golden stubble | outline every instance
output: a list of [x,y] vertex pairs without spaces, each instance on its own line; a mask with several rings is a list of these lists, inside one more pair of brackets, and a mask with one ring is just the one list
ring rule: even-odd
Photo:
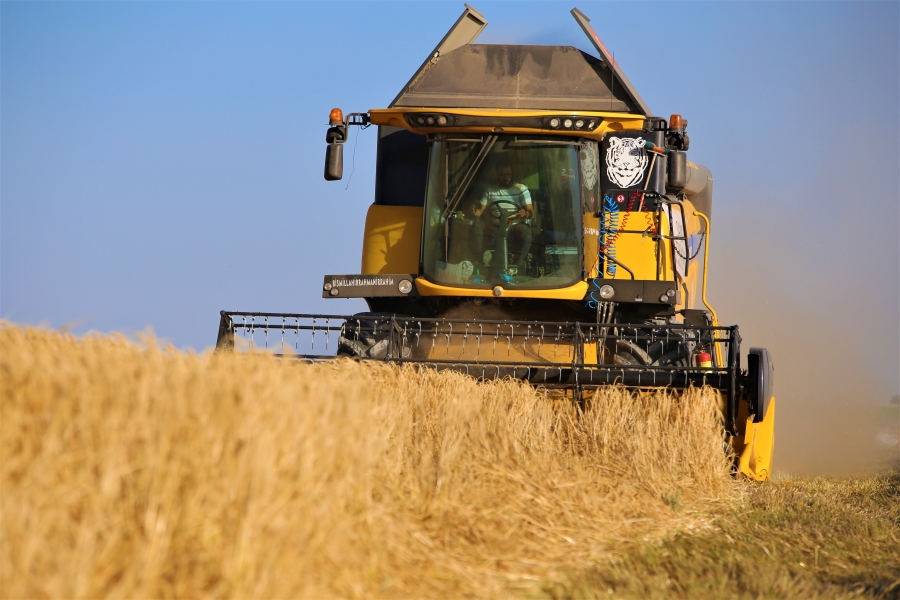
[[341,360],[316,365],[281,362],[264,356],[185,354],[145,339],[141,345],[116,336],[83,336],[4,325],[0,329],[0,587],[2,597],[395,597],[497,596],[538,591],[549,581],[599,560],[624,542],[656,539],[669,533],[709,527],[711,509],[734,500],[736,488],[728,473],[717,394],[693,388],[680,397],[664,392],[641,395],[612,387],[600,391],[582,409],[515,381],[479,382],[458,374]]

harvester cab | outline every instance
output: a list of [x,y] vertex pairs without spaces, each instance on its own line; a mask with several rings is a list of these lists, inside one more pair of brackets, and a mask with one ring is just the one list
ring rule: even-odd
[[706,298],[707,259],[710,245],[713,179],[709,169],[688,160],[688,121],[678,114],[655,117],[581,12],[571,10],[599,57],[568,46],[486,45],[474,43],[488,21],[469,5],[388,107],[346,115],[336,107],[329,116],[324,179],[342,179],[344,145],[350,127],[378,126],[375,201],[367,210],[360,273],[324,276],[323,298],[365,298],[371,312],[351,316],[280,313],[221,312],[218,348],[233,348],[236,334],[252,347],[259,332],[280,334],[283,348],[311,360],[346,356],[457,370],[482,379],[512,377],[582,398],[584,390],[614,383],[636,388],[711,386],[721,392],[725,427],[742,473],[762,481],[771,471],[775,404],[772,385],[773,363],[766,349],[751,349],[742,370],[739,328],[722,325]]

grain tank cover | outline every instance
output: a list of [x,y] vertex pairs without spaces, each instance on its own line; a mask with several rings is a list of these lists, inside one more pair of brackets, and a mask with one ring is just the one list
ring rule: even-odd
[[479,108],[621,112],[650,116],[651,112],[590,24],[590,19],[575,7],[571,13],[599,54],[597,58],[570,46],[478,45],[473,43],[487,24],[487,19],[467,3],[463,13],[389,106],[427,108]]
[[533,109],[540,110],[566,110],[624,112],[638,114],[644,113],[611,71],[601,60],[570,46],[497,45],[467,44],[433,60],[395,100],[393,106],[403,107]]

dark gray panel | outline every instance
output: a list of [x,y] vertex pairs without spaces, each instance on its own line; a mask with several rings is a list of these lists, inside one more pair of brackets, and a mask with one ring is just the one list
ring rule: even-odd
[[[416,274],[393,274],[365,275],[356,274],[352,275],[324,275],[322,298],[361,298],[384,297],[399,297],[418,296],[418,292],[414,284]],[[404,280],[409,281],[412,285],[410,292],[404,293],[399,290],[399,283]]]
[[429,152],[429,148],[425,137],[403,129],[380,125],[376,163],[375,204],[398,206],[424,206]]
[[[681,293],[674,282],[649,280],[619,280],[598,278],[593,280],[598,288],[608,284],[616,290],[610,301],[618,303],[668,304],[673,306],[681,302]],[[674,296],[666,295],[669,290],[676,291]],[[592,288],[591,292],[596,294],[596,290]],[[591,299],[589,295],[585,299]],[[667,299],[662,300],[663,296]]]

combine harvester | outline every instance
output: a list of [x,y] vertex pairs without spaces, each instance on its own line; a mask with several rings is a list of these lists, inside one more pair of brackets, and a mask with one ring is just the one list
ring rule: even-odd
[[582,399],[584,391],[615,383],[642,390],[710,385],[721,393],[725,428],[738,461],[737,469],[752,479],[765,480],[770,475],[774,429],[773,364],[766,348],[750,348],[742,371],[738,326],[721,326],[705,295],[713,180],[708,168],[688,161],[687,121],[676,113],[667,120],[655,117],[600,40],[584,14],[574,8],[571,12],[599,54],[598,58],[569,46],[485,45],[473,43],[488,22],[469,6],[388,107],[346,115],[334,108],[327,133],[325,179],[342,179],[343,147],[350,126],[378,126],[375,200],[368,210],[363,241],[361,274],[325,276],[322,293],[325,298],[365,298],[372,312],[351,316],[221,311],[217,348],[235,348],[235,335],[245,338],[244,348],[279,342],[303,358],[316,360],[345,356],[458,371],[482,379],[513,377]]

